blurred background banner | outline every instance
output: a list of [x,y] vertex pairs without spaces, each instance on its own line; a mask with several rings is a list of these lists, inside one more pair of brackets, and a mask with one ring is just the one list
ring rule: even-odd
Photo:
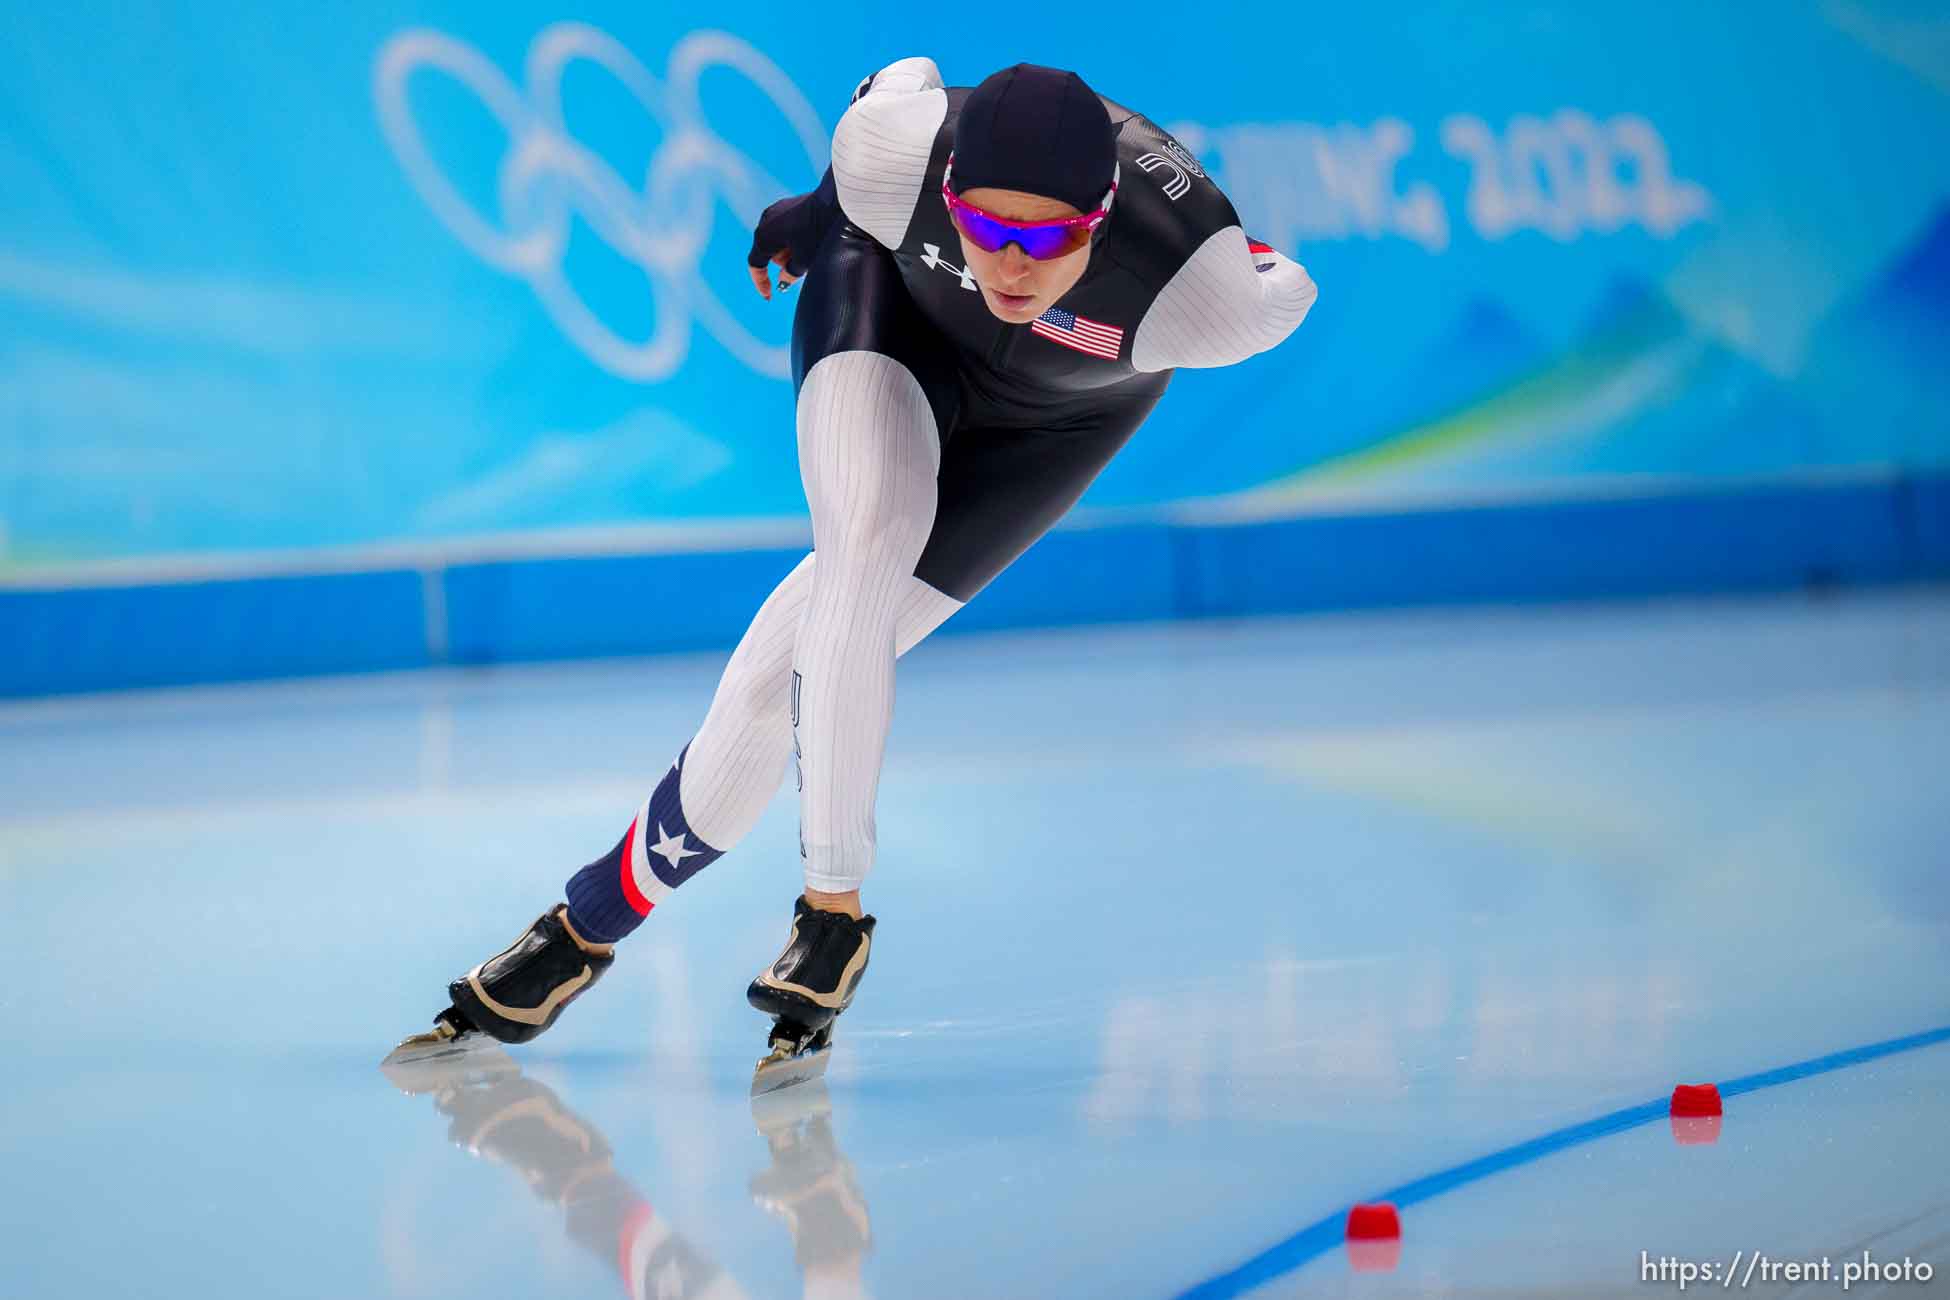
[[862,75],[921,52],[961,85],[1020,59],[1079,69],[1097,90],[1166,124],[1180,142],[1128,183],[1171,187],[1204,170],[1230,193],[1249,232],[1304,261],[1321,292],[1305,325],[1277,351],[1225,370],[1187,373],[1068,519],[953,620],[950,631],[1371,606],[1716,592],[1950,577],[1950,16],[1922,0],[1612,6],[1553,4],[1048,9],[1032,24],[935,20],[887,2],[810,11],[765,0],[712,14],[599,0],[577,8],[368,0],[314,9],[84,3],[11,15],[0,81],[0,696],[415,666],[728,647],[809,542],[786,369],[794,297],[760,301],[743,267],[757,213],[820,177],[833,126]]
[[761,303],[742,270],[753,217],[771,199],[810,187],[825,165],[829,132],[858,78],[897,57],[925,52],[959,85],[1019,58],[1077,67],[1097,89],[1164,122],[1235,200],[1249,231],[1307,263],[1322,294],[1306,326],[1277,352],[1223,372],[1187,373],[1085,505],[1206,521],[1646,491],[1826,472],[1887,477],[1950,465],[1950,19],[1933,3],[1510,5],[1052,11],[1032,34],[1007,23],[934,22],[897,7],[737,6],[713,29],[665,8],[595,2],[560,22],[529,5],[139,6],[87,3],[11,14],[0,93],[0,572],[58,580],[62,567],[141,561],[130,573],[221,556],[303,567],[313,548],[737,545],[792,536],[801,515],[785,349],[792,301]]

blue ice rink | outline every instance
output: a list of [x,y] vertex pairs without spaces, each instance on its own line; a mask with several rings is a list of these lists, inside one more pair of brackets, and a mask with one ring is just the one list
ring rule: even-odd
[[[0,1295],[224,1297],[1485,1295],[1657,1295],[1640,1257],[1832,1259],[1833,1284],[1735,1287],[1745,1294],[1837,1294],[1844,1260],[1950,1262],[1950,633],[1950,595],[1935,593],[1377,616],[940,639],[905,660],[880,803],[874,968],[839,1033],[830,1079],[754,1110],[746,1089],[765,1031],[742,989],[780,944],[798,882],[793,802],[785,791],[752,837],[654,913],[602,984],[537,1044],[401,1090],[376,1065],[397,1037],[426,1026],[447,980],[511,940],[580,864],[607,849],[705,711],[719,656],[41,701],[0,709],[0,906],[8,938],[0,1121]],[[1393,1268],[1356,1269],[1338,1227],[1349,1204],[1386,1196],[1402,1205],[1403,1244]],[[1675,1082],[1728,1084],[1718,1141],[1678,1142],[1662,1105]]]

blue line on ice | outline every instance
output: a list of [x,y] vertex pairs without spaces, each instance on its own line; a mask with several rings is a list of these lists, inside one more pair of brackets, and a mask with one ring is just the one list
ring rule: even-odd
[[[1669,1097],[1617,1110],[1437,1172],[1360,1200],[1406,1207],[1554,1153],[1660,1119],[1668,1115]],[[1179,1300],[1214,1300],[1241,1295],[1295,1270],[1342,1243],[1347,1212],[1346,1207],[1309,1225],[1232,1270],[1180,1292]],[[1749,1093],[1950,1040],[1950,1025],[1849,1049],[1722,1082],[1717,1087],[1724,1098]]]

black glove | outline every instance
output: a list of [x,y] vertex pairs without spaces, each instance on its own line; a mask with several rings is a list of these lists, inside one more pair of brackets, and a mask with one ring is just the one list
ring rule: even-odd
[[762,268],[782,251],[787,255],[782,265],[786,274],[796,280],[804,275],[811,258],[838,214],[839,208],[833,176],[830,168],[818,187],[812,192],[779,200],[766,208],[758,222],[748,260],[749,267]]

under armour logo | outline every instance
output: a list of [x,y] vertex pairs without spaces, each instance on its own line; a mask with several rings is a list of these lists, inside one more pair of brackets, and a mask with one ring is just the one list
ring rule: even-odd
[[970,272],[947,262],[940,257],[940,246],[930,243],[923,243],[924,253],[921,262],[930,269],[945,269],[958,276],[962,288],[969,291],[978,291],[978,286]]

